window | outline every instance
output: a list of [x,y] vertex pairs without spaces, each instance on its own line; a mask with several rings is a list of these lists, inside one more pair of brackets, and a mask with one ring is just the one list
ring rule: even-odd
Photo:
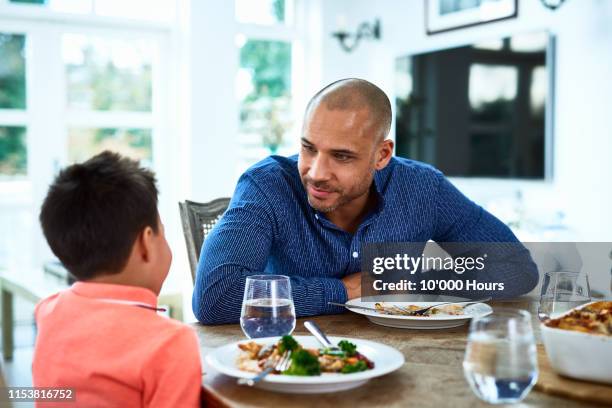
[[[153,24],[120,19],[129,15],[131,6],[110,0],[49,0],[34,2],[0,0],[0,13],[6,12],[0,20],[0,268],[27,271],[38,269],[53,257],[38,229],[37,215],[48,186],[59,169],[71,163],[83,161],[105,149],[113,150],[134,158],[155,170],[160,186],[159,210],[169,230],[168,240],[172,243],[174,226],[175,185],[169,180],[176,158],[167,137],[175,107],[168,102],[174,67],[169,54],[173,25],[157,21]],[[164,4],[174,5],[174,0],[146,1],[153,9]],[[114,14],[111,20],[100,16]],[[144,4],[139,0],[128,2]]]
[[18,176],[27,174],[27,163],[26,134],[26,128],[22,126],[0,126],[0,174],[6,176]]
[[0,33],[0,92],[0,179],[13,179],[18,176],[27,176],[27,150],[26,141],[27,129],[25,116],[26,102],[26,72],[25,49],[26,37],[22,34]]
[[136,19],[152,21],[172,21],[175,17],[176,12],[175,7],[175,0],[131,0],[127,1],[123,0],[94,0],[94,10],[97,15],[115,17],[127,17],[132,19]]
[[293,0],[235,0],[235,16],[239,23],[236,38],[236,43],[239,55],[239,68],[237,73],[235,86],[239,109],[239,172],[270,154],[281,154],[286,155],[295,153],[295,142],[292,133],[296,124],[295,113],[296,87],[292,80],[295,64],[295,45],[298,40],[293,17]]
[[145,41],[111,40],[80,35],[68,34],[63,37],[63,52],[66,74],[67,100],[68,108],[108,111],[151,111],[151,87],[153,43]]
[[144,166],[152,166],[152,138],[150,129],[108,128],[99,128],[95,129],[87,128],[78,128],[74,127],[69,129],[68,134],[68,158],[69,162],[81,162],[104,150],[108,150],[118,152],[124,155],[140,161]]
[[270,25],[287,22],[290,18],[289,11],[286,6],[290,5],[288,0],[236,0],[235,4],[236,16],[236,20],[241,23],[251,23],[265,25]]
[[248,40],[240,49],[240,64],[238,92],[243,95],[240,102],[240,129],[244,134],[262,137],[260,143],[272,153],[276,153],[291,125],[291,44],[286,42],[274,41]]
[[127,1],[123,0],[9,0],[10,3],[48,9],[56,12],[93,15],[97,16],[136,19],[145,21],[172,22],[176,16],[176,0],[131,0]]
[[0,33],[0,58],[3,62],[0,74],[0,108],[5,109],[25,109],[26,105],[25,76],[25,35]]
[[46,0],[8,0],[12,3],[34,4],[37,4],[41,5],[45,4]]
[[112,39],[75,34],[65,34],[62,41],[62,50],[65,69],[68,137],[67,142],[68,158],[69,162],[82,161],[106,149],[113,150],[133,158],[142,160],[143,164],[151,166],[153,157],[152,134],[153,114],[152,116],[153,62],[156,47],[154,42],[147,40]]

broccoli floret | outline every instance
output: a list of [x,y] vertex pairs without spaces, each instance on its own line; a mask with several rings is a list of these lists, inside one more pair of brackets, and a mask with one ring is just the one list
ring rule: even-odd
[[367,370],[368,368],[367,364],[364,361],[360,360],[354,364],[350,365],[346,365],[342,368],[341,372],[345,374],[358,372]]
[[286,335],[281,338],[281,339],[278,344],[278,349],[281,354],[285,353],[287,351],[295,351],[299,346],[299,345],[295,339],[290,335]]
[[291,364],[289,368],[282,373],[288,375],[303,376],[311,376],[320,375],[320,365],[318,359],[307,351],[302,349],[292,352],[291,357]]
[[356,353],[357,346],[349,341],[343,340],[338,343],[338,345],[341,350],[345,352],[348,357],[354,356]]

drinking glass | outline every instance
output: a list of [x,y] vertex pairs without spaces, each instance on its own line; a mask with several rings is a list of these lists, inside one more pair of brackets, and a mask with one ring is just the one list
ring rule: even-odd
[[541,293],[538,311],[538,318],[542,321],[557,317],[571,309],[591,301],[588,275],[577,272],[560,271],[558,272],[548,272],[544,275],[541,289]]
[[492,404],[513,403],[521,401],[529,392],[537,380],[538,372],[536,348],[531,322],[531,314],[523,310],[499,309],[490,315],[473,319],[471,323],[466,351],[463,363],[464,374],[473,392],[482,400]]
[[293,332],[296,324],[295,311],[291,293],[291,287],[289,277],[281,275],[255,275],[246,278],[246,282],[240,320],[242,330],[248,338],[256,338],[287,335]]

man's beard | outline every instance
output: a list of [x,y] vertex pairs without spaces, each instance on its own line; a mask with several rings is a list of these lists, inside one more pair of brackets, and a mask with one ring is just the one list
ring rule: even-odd
[[338,201],[332,206],[324,207],[318,206],[311,201],[309,197],[308,199],[309,205],[316,210],[322,213],[328,213],[332,212],[342,205],[346,204],[347,201],[343,201],[343,199],[347,196],[341,195],[340,194]]
[[307,179],[302,181],[307,192],[307,186],[310,185],[316,188],[335,193],[336,193],[340,196],[332,206],[322,207],[313,203],[307,193],[307,196],[309,205],[316,210],[322,213],[328,213],[332,212],[369,192],[373,177],[367,177],[349,193],[347,193],[342,189],[329,189],[328,185],[324,183],[309,182]]

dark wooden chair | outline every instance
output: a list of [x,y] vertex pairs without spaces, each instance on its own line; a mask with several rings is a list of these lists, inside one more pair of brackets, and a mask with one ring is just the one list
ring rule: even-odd
[[205,239],[214,226],[219,220],[229,205],[230,198],[220,198],[206,203],[202,203],[185,200],[185,202],[179,202],[179,206],[183,230],[187,249],[188,257],[191,269],[192,281],[195,281],[195,277],[201,248]]

